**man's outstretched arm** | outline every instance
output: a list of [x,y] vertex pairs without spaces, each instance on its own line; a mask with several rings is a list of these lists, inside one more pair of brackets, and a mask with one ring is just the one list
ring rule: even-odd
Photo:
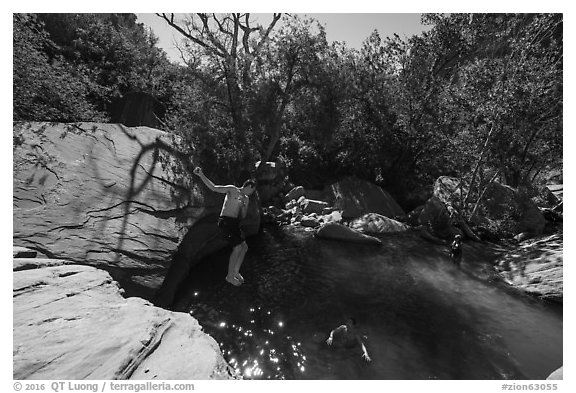
[[198,176],[209,189],[215,192],[223,193],[227,193],[229,191],[235,187],[233,186],[226,186],[216,185],[209,179],[205,176],[201,168],[200,167],[196,167],[193,172]]

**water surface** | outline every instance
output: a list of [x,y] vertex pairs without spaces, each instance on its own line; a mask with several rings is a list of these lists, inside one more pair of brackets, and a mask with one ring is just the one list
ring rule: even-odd
[[[562,364],[562,307],[517,294],[490,280],[490,253],[483,251],[485,246],[465,244],[462,268],[451,265],[444,247],[427,242],[412,234],[382,236],[384,246],[378,247],[315,239],[302,230],[268,228],[248,242],[250,247],[241,271],[247,281],[237,288],[224,281],[229,251],[224,250],[196,266],[178,302],[179,310],[191,312],[209,334],[219,342],[226,359],[245,378],[270,379],[543,379]],[[372,362],[362,361],[360,348],[329,347],[325,342],[330,331],[344,322],[349,315],[358,321],[358,330],[363,334]]]

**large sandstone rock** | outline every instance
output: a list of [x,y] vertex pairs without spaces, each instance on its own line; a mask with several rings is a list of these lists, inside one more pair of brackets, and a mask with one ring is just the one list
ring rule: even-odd
[[356,218],[368,213],[376,213],[390,218],[399,217],[404,217],[405,213],[395,200],[384,190],[380,187],[374,184],[352,177],[348,177],[328,187],[326,193],[332,205],[342,212],[343,218]]
[[[164,132],[146,127],[128,128],[119,125],[90,123],[70,124],[38,123],[14,123],[14,134],[20,142],[14,147],[13,174],[13,239],[14,245],[28,247],[42,252],[51,257],[73,260],[81,263],[114,265],[122,267],[142,267],[152,264],[166,263],[176,248],[182,235],[180,221],[185,221],[187,214],[183,207],[188,203],[189,193],[173,186],[169,175],[154,161],[153,150],[146,151],[144,147],[159,138],[168,141]],[[132,196],[129,191],[132,184],[135,189]]]
[[560,367],[549,375],[546,379],[549,380],[563,380],[563,367]]
[[418,217],[417,224],[426,226],[434,233],[442,238],[449,239],[453,238],[456,234],[463,234],[460,230],[453,225],[447,205],[439,198],[434,194],[425,204]]
[[302,203],[301,202],[302,209],[304,214],[312,214],[310,213],[322,214],[324,210],[328,207],[328,203],[327,202],[309,199],[304,199]]
[[481,203],[482,214],[478,216],[477,221],[480,225],[486,222],[494,223],[515,234],[524,233],[528,233],[533,236],[541,235],[545,226],[545,219],[536,205],[528,196],[521,192],[510,187],[494,182],[488,188],[486,194]]
[[381,240],[375,237],[363,234],[353,229],[338,223],[330,222],[320,227],[315,234],[316,237],[320,239],[344,241],[358,243],[376,245],[382,245]]
[[163,380],[212,379],[229,379],[233,376],[215,341],[203,332],[197,321],[188,314],[170,312],[153,306],[141,298],[122,298],[120,289],[107,272],[88,266],[69,265],[61,266],[38,267],[34,269],[13,272],[13,379],[71,380],[82,379],[100,380],[123,379],[158,379]]
[[350,228],[357,230],[363,233],[369,233],[378,234],[400,232],[406,231],[409,227],[409,226],[390,218],[374,213],[370,213],[353,220],[349,224]]
[[563,201],[563,184],[550,184],[546,186],[546,187],[554,196],[558,201],[559,202]]
[[293,188],[284,196],[284,202],[287,203],[293,200],[298,200],[300,197],[305,196],[305,191],[303,187],[301,186],[297,186]]
[[563,234],[557,234],[552,236],[521,242],[517,248],[506,254],[496,262],[495,268],[501,277],[512,286],[524,292],[552,301],[562,302],[563,298]]
[[[487,189],[480,203],[476,214],[472,220],[475,225],[487,228],[495,228],[515,234],[528,233],[532,236],[540,235],[544,228],[545,220],[538,208],[529,198],[521,192],[495,182],[494,181]],[[433,194],[424,206],[418,218],[418,223],[424,225],[432,225],[434,230],[439,236],[447,238],[468,230],[467,226],[461,229],[453,225],[457,223],[461,226],[465,225],[457,214],[451,214],[457,211],[467,192],[467,184],[461,187],[459,179],[446,176],[441,176],[435,182],[433,188]],[[467,208],[472,209],[472,204]]]

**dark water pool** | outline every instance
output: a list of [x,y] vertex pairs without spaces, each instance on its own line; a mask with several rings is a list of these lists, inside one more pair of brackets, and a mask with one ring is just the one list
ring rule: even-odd
[[[249,242],[250,249],[241,270],[247,282],[238,288],[224,282],[229,251],[223,251],[196,266],[176,307],[181,311],[191,311],[207,332],[218,341],[228,362],[248,379],[543,379],[562,364],[562,308],[511,292],[500,285],[477,277],[486,271],[487,257],[478,246],[465,245],[463,263],[460,269],[450,264],[443,246],[434,245],[410,234],[384,237],[382,248],[314,239],[303,230],[268,229]],[[360,348],[330,348],[325,342],[330,331],[344,322],[346,316],[352,316],[358,321],[358,329],[365,337],[372,363],[362,361]]]

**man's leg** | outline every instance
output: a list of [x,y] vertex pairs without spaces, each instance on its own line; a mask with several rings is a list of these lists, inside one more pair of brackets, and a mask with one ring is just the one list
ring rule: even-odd
[[244,282],[244,278],[241,275],[239,271],[242,264],[245,256],[248,250],[248,246],[246,242],[244,241],[239,245],[237,246],[239,250],[237,256],[234,266],[234,277],[236,277],[240,282]]
[[233,249],[230,256],[229,260],[228,273],[226,277],[226,281],[238,287],[242,282],[236,277],[236,270],[235,268],[237,264],[238,257],[241,252],[241,245],[236,245]]

